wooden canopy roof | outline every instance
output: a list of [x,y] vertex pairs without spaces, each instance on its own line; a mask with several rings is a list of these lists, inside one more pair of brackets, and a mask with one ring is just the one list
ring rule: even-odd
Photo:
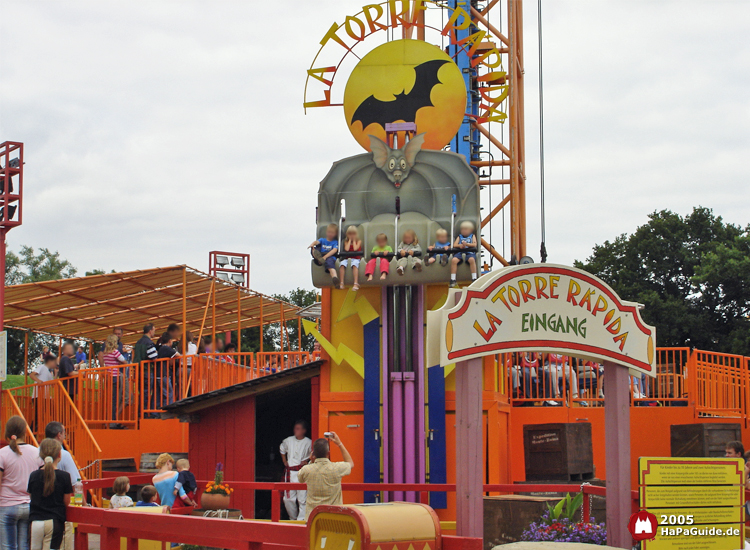
[[115,326],[123,329],[125,343],[134,343],[141,335],[145,324],[151,322],[156,326],[157,333],[163,332],[170,323],[176,323],[197,335],[202,327],[204,335],[243,328],[254,327],[265,324],[291,319],[297,316],[299,307],[269,297],[240,286],[217,279],[184,265],[178,266],[89,276],[8,286],[5,290],[5,327],[80,339],[100,341],[110,334]]

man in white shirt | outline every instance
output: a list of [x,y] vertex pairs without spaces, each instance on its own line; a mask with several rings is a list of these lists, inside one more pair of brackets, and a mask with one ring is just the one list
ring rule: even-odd
[[[51,355],[47,355],[43,363],[37,366],[35,370],[29,373],[29,377],[36,383],[41,383],[50,381],[54,379],[54,370],[57,366],[56,356]],[[34,387],[33,397],[37,398],[37,389]]]
[[[290,436],[283,440],[280,446],[281,455],[285,468],[285,482],[298,483],[298,471],[309,462],[312,446],[310,438],[306,437],[307,423],[303,420],[298,420],[294,426],[294,435]],[[285,491],[283,500],[290,519],[295,520],[305,520],[305,512],[307,491],[302,490],[298,491]]]

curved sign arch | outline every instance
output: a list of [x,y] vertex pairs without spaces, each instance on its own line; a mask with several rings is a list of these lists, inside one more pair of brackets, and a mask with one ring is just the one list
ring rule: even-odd
[[587,272],[566,266],[549,264],[529,264],[508,267],[483,276],[467,288],[451,290],[443,308],[427,313],[427,357],[429,366],[456,364],[456,463],[463,466],[456,470],[457,532],[460,536],[482,537],[483,528],[483,464],[482,417],[483,357],[505,352],[541,351],[575,356],[603,363],[605,381],[605,447],[607,478],[607,515],[608,545],[628,549],[632,542],[626,527],[630,512],[630,371],[655,376],[655,329],[643,323],[638,304],[622,300],[609,285]]
[[567,266],[548,264],[529,264],[504,268],[482,277],[465,289],[452,291],[454,296],[460,294],[458,300],[449,298],[441,309],[427,313],[429,364],[445,366],[459,361],[507,352],[539,351],[572,355],[599,362],[612,362],[655,377],[655,328],[643,323],[638,304],[622,300],[608,284],[585,271]]

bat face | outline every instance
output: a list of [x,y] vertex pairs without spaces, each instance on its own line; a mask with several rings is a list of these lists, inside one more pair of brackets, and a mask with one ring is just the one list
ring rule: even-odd
[[406,143],[401,149],[393,149],[377,137],[370,135],[371,148],[375,165],[384,172],[387,177],[398,189],[408,176],[411,169],[416,161],[416,157],[424,142],[424,134],[419,134]]
[[389,180],[397,185],[395,186],[399,188],[403,180],[408,176],[411,166],[407,164],[406,159],[401,150],[391,150],[391,154],[388,159],[386,166],[382,168]]

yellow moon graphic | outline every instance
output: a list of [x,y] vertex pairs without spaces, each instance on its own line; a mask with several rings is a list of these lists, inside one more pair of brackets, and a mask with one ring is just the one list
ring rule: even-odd
[[[385,123],[416,122],[417,133],[425,133],[424,149],[440,150],[455,136],[463,120],[467,100],[465,84],[461,71],[448,55],[438,47],[423,41],[403,39],[386,43],[369,52],[355,67],[346,84],[343,103],[346,122],[353,136],[362,147],[370,151],[369,135],[373,135],[386,142]],[[361,115],[367,110],[368,116]],[[417,83],[417,73],[421,75]]]

